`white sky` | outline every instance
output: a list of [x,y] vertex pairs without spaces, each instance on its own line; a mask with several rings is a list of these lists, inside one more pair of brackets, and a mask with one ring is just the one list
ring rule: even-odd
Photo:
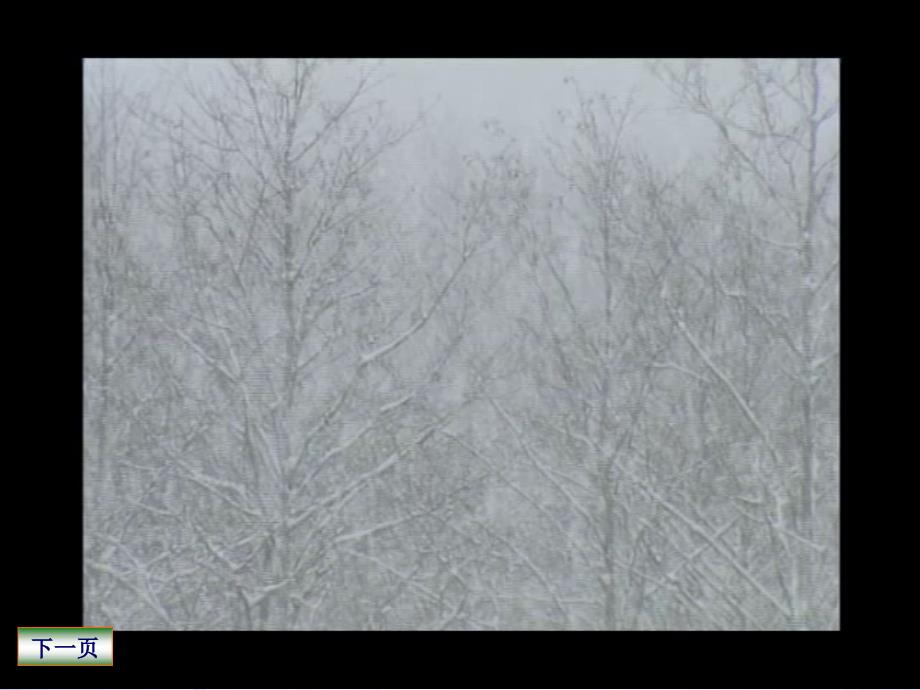
[[[545,134],[554,130],[559,109],[572,107],[576,101],[574,86],[562,82],[567,77],[574,77],[585,94],[601,91],[617,99],[626,99],[634,89],[637,101],[645,109],[634,125],[635,141],[658,162],[681,165],[693,152],[706,148],[711,140],[705,124],[697,118],[669,111],[667,92],[647,70],[643,59],[593,58],[400,58],[382,60],[380,73],[388,78],[376,93],[394,116],[406,119],[413,117],[421,106],[435,104],[429,114],[427,131],[442,140],[452,141],[463,150],[475,149],[485,120],[495,118],[526,147],[539,146]],[[150,88],[157,84],[169,90],[170,79],[161,68],[178,75],[189,61],[196,68],[207,66],[210,60],[132,59],[116,60],[116,69],[135,88]],[[361,60],[369,65],[379,61]]]

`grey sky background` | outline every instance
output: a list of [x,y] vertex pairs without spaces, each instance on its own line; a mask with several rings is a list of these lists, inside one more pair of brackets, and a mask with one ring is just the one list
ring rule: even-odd
[[[710,148],[713,138],[703,119],[672,110],[666,89],[650,74],[646,59],[604,58],[399,58],[378,60],[362,59],[354,61],[359,68],[377,67],[378,76],[385,78],[375,92],[398,122],[412,119],[422,107],[427,110],[426,124],[415,145],[447,140],[453,147],[476,148],[483,137],[482,123],[493,118],[515,133],[525,150],[542,146],[547,134],[560,132],[558,112],[576,105],[576,92],[572,83],[565,83],[566,78],[573,78],[584,94],[601,92],[624,102],[632,93],[642,109],[632,124],[634,141],[657,162],[680,168],[695,154]],[[130,59],[110,61],[130,89],[150,89],[158,100],[169,100],[182,90],[182,76],[208,69],[216,61],[209,59]],[[728,77],[738,63],[716,61],[713,68]]]

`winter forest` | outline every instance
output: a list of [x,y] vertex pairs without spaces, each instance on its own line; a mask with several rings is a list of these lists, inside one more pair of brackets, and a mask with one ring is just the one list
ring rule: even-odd
[[828,630],[839,629],[839,60],[830,59],[716,60],[366,59],[93,59],[84,63],[84,624],[141,630]]

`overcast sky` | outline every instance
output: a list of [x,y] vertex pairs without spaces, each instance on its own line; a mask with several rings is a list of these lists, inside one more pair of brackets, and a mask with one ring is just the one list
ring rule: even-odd
[[[642,111],[633,124],[634,142],[660,163],[681,166],[694,152],[706,149],[711,141],[707,127],[700,119],[671,111],[667,92],[647,68],[647,60],[610,58],[401,58],[357,61],[367,67],[380,63],[379,74],[387,77],[376,92],[395,117],[409,119],[423,106],[429,109],[423,141],[434,138],[443,143],[450,142],[465,151],[476,148],[483,134],[482,122],[495,118],[527,148],[541,145],[547,133],[558,132],[558,110],[575,106],[576,97],[574,85],[563,81],[568,77],[574,79],[584,94],[602,92],[618,100],[626,100],[632,92]],[[133,88],[154,89],[163,97],[178,88],[175,76],[189,69],[208,69],[212,60],[123,59],[116,61],[116,69]]]

